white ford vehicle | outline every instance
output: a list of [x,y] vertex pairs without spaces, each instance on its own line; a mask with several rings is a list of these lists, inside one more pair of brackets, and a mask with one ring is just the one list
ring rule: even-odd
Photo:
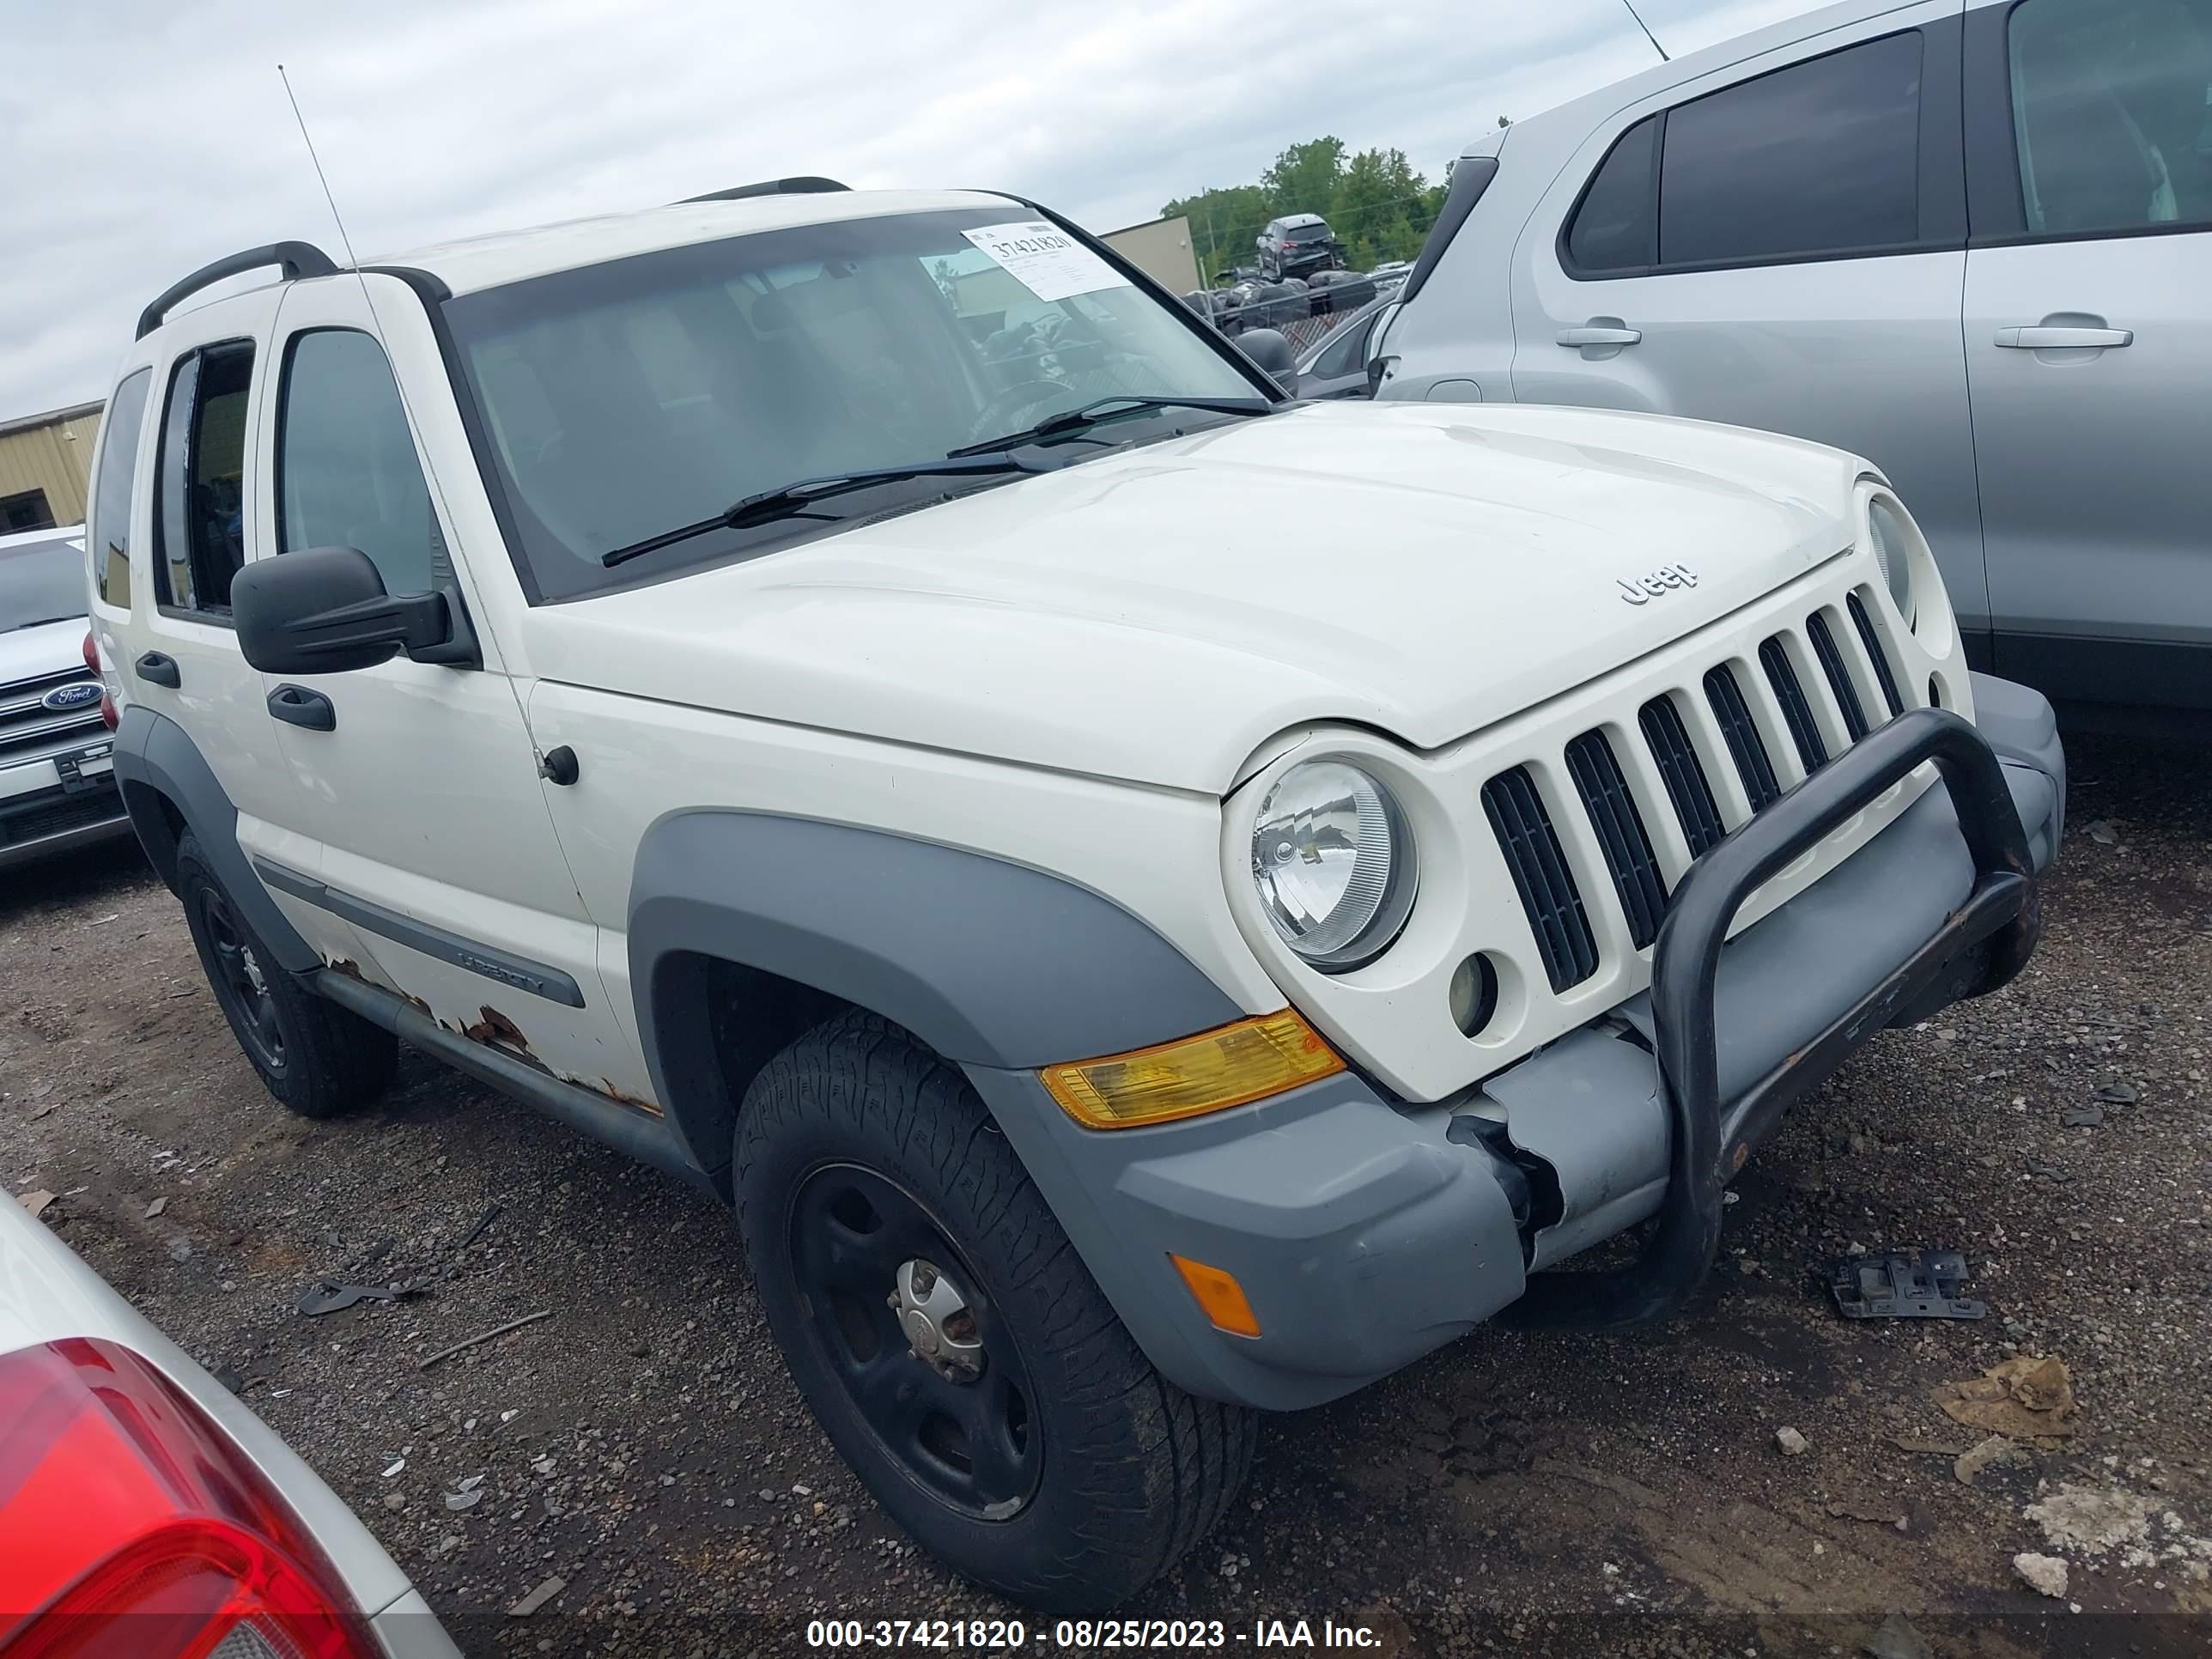
[[112,777],[112,732],[102,715],[106,706],[86,629],[82,532],[72,528],[0,536],[0,871],[96,841],[129,836],[129,824]]
[[[2063,758],[2041,699],[1967,672],[1940,578],[1908,514],[1865,461],[1813,444],[1667,419],[1558,409],[1300,404],[1126,261],[1033,204],[988,193],[859,192],[798,184],[437,248],[350,270],[295,242],[219,261],[150,306],[120,380],[151,388],[139,427],[110,422],[97,465],[134,483],[93,614],[122,712],[117,767],[139,836],[179,898],[222,1008],[273,1094],[316,1116],[375,1097],[403,1039],[732,1203],[769,1323],[822,1425],[892,1516],[960,1571],[1042,1608],[1111,1605],[1163,1572],[1221,1513],[1251,1455],[1252,1413],[1338,1397],[1492,1317],[1610,1324],[1657,1317],[1695,1295],[1716,1253],[1724,1182],[1784,1109],[1881,1028],[2005,982],[2033,946],[2037,875],[2061,833]],[[1648,1223],[1630,1266],[1560,1275],[1561,1261]],[[264,264],[283,282],[177,312],[199,288]]]

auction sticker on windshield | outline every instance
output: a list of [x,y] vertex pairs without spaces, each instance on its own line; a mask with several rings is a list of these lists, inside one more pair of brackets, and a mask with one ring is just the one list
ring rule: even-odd
[[1048,222],[1012,222],[964,231],[963,235],[978,249],[1042,299],[1048,301],[1125,285],[1127,281],[1099,257]]

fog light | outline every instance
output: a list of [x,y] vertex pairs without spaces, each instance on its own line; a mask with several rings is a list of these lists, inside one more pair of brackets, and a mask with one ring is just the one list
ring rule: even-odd
[[1216,1328],[1233,1334],[1252,1338],[1261,1335],[1259,1322],[1239,1282],[1230,1273],[1170,1252],[1170,1258],[1207,1318]]
[[1455,1024],[1466,1036],[1475,1036],[1488,1024],[1496,1010],[1498,997],[1497,972],[1486,956],[1478,953],[1464,960],[1455,970],[1448,988],[1449,1008]]
[[1189,1038],[1116,1055],[1043,1068],[1039,1074],[1045,1088],[1069,1115],[1089,1128],[1108,1129],[1156,1124],[1237,1106],[1343,1071],[1344,1062],[1294,1010],[1237,1022]]

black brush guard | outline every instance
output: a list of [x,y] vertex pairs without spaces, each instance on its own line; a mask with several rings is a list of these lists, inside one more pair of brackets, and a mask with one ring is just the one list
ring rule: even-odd
[[[2040,928],[2038,890],[2025,835],[1997,757],[1971,723],[1948,711],[1923,708],[1904,714],[1857,743],[1723,839],[1693,864],[1673,897],[1656,941],[1651,1000],[1662,1090],[1671,1127],[1668,1188],[1637,1259],[1626,1267],[1598,1272],[1545,1272],[1530,1276],[1525,1295],[1500,1317],[1520,1328],[1617,1328],[1648,1323],[1680,1310],[1702,1286],[1718,1249],[1725,1184],[1790,1105],[1826,1078],[1864,1040],[1911,1011],[1990,991],[2013,979],[2031,955]],[[1720,1099],[1714,994],[1719,958],[1736,912],[1763,884],[1921,764],[1934,762],[1948,790],[1976,872],[1972,890],[1933,937],[1863,998],[1731,1103]]]

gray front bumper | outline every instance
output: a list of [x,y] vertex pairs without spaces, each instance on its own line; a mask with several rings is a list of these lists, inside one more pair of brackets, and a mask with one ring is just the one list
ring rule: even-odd
[[[1453,1101],[1424,1107],[1389,1103],[1349,1073],[1233,1111],[1150,1129],[1096,1133],[1073,1125],[1029,1073],[970,1066],[969,1073],[1115,1308],[1155,1364],[1192,1393],[1280,1410],[1316,1404],[1358,1388],[1470,1329],[1521,1297],[1528,1275],[1650,1217],[1667,1194],[1670,1130],[1650,1038],[1649,999],[1641,997]],[[1721,1094],[1729,1100],[1774,1071],[1888,979],[1964,903],[1976,879],[1948,793],[1935,787],[1847,862],[1727,944],[1714,981]],[[2054,856],[2063,825],[2064,763],[2048,704],[2033,691],[1976,676],[1977,727],[1999,757],[2039,871]],[[1168,1261],[1171,1251],[1233,1273],[1245,1290],[1263,1334],[1245,1339],[1212,1328]],[[1530,1160],[1558,1180],[1560,1200],[1542,1224],[1526,1229]]]

